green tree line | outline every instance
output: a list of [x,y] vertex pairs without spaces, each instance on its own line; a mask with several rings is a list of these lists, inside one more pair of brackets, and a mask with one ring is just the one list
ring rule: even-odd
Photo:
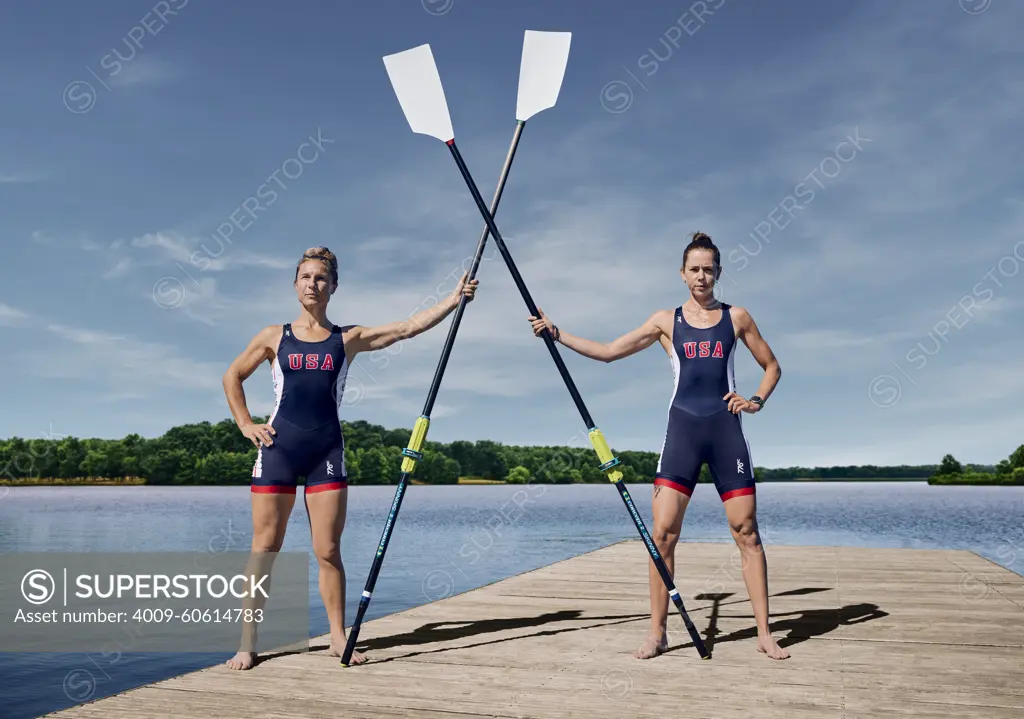
[[945,455],[935,473],[929,477],[929,484],[945,484],[1024,485],[1024,445],[1020,445],[1007,459],[1002,460],[994,467],[979,467],[970,465],[964,466],[950,454]]
[[[68,437],[57,439],[24,439],[16,437],[0,441],[0,482],[15,483],[44,479],[67,480],[82,478],[140,480],[150,484],[248,485],[257,451],[229,418],[217,423],[204,422],[174,427],[158,438],[144,438],[135,433],[118,440]],[[444,442],[427,441],[413,479],[430,484],[456,483],[461,476],[512,482],[570,483],[607,481],[588,442],[579,446],[512,446],[489,440]],[[395,484],[400,473],[401,450],[408,445],[410,429],[390,429],[363,421],[343,422],[346,470],[350,484]],[[870,466],[754,468],[757,481],[788,481],[804,479],[928,479],[942,474],[938,465],[910,466]],[[652,482],[657,466],[657,452],[624,451],[617,453],[626,482]],[[1012,472],[1024,458],[1024,447],[1003,463]],[[700,481],[713,481],[705,465]],[[976,468],[993,473],[999,468]]]

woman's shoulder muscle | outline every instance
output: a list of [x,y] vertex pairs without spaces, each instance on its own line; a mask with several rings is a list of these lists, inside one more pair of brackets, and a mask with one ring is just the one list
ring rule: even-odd
[[649,321],[654,323],[663,333],[670,333],[672,322],[674,315],[674,309],[658,309],[650,316]]
[[750,326],[753,321],[751,316],[746,308],[733,305],[729,305],[730,318],[737,335],[741,333]]
[[275,354],[283,336],[283,325],[279,324],[265,326],[255,335],[250,345],[252,349],[263,352],[268,359],[272,359]]
[[655,324],[661,331],[658,340],[660,344],[667,354],[671,355],[672,349],[672,325],[675,309],[659,309],[652,314],[648,321]]

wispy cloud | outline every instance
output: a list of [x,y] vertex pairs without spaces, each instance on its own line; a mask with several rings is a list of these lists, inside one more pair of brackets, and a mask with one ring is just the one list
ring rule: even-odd
[[36,230],[31,233],[31,240],[35,243],[45,246],[63,249],[72,249],[86,251],[97,251],[103,249],[100,245],[90,238],[85,234],[81,234],[76,236],[67,236],[55,237],[44,231],[40,230]]
[[180,310],[185,317],[211,327],[218,326],[222,321],[231,316],[232,308],[243,308],[245,303],[225,297],[219,293],[216,279],[212,277],[188,277],[184,282],[175,276],[166,276],[161,278],[150,288],[145,288],[139,299],[155,303],[157,307],[167,310]]
[[902,331],[878,334],[872,334],[846,329],[808,329],[787,334],[781,342],[794,351],[800,352],[837,349],[841,350],[869,346],[887,346],[894,342],[908,339],[914,335],[910,332]]
[[26,184],[39,182],[44,179],[44,175],[34,174],[8,174],[0,173],[0,185],[7,184]]
[[131,239],[130,243],[133,247],[142,248],[160,248],[171,260],[187,261],[188,256],[194,248],[194,244],[178,233],[158,231],[159,232],[148,233]]
[[[204,362],[192,358],[175,345],[139,339],[128,333],[116,333],[80,325],[67,325],[0,302],[0,326],[30,326],[25,337],[34,340],[28,351],[28,363],[20,363],[33,377],[71,379],[126,397],[154,397],[167,388],[205,390],[219,389],[226,364],[222,362]],[[67,361],[53,361],[56,353],[72,358]],[[67,343],[75,347],[69,354]]]
[[[994,365],[988,357],[977,357],[941,369],[934,378],[935,384],[943,389],[935,394],[922,392],[906,398],[907,403],[905,409],[920,416],[926,416],[932,412],[965,410],[971,408],[993,408],[1006,405],[1019,406],[1024,399],[1024,373],[1017,367],[1009,365]],[[1024,341],[1017,341],[1000,348],[999,352],[1009,352],[1009,356],[1021,356],[1024,351]]]
[[[127,333],[110,331],[52,321],[40,314],[0,303],[0,327],[19,327],[27,344],[26,352],[15,356],[5,353],[0,364],[9,364],[4,373],[24,373],[38,385],[40,380],[74,380],[75,392],[99,396],[107,400],[130,401],[167,399],[167,393],[194,390],[202,393],[219,392],[226,362],[202,362],[174,344],[144,340]],[[71,358],[59,362],[59,357]]]
[[142,340],[126,335],[113,334],[105,331],[56,323],[48,323],[45,328],[50,334],[75,344],[74,362],[53,363],[49,353],[44,353],[39,362],[33,363],[32,371],[37,377],[73,379],[87,385],[96,385],[153,397],[162,388],[171,388],[210,391],[220,389],[222,375],[227,366],[221,362],[202,362],[186,355],[173,345]]
[[104,279],[112,279],[126,275],[133,264],[131,258],[120,258],[117,263],[103,274]]
[[294,266],[294,261],[277,256],[268,255],[248,249],[240,249],[228,248],[208,238],[190,237],[174,231],[157,231],[133,238],[129,241],[132,247],[156,252],[152,256],[142,260],[141,264],[152,266],[165,262],[180,263],[195,273],[210,271],[217,272],[240,267],[263,267],[275,269],[285,269]]
[[260,267],[277,270],[294,269],[296,264],[294,260],[264,254],[247,250],[239,250],[228,255],[210,260],[204,270],[211,271],[222,271],[230,269],[250,267]]
[[18,309],[4,303],[0,302],[0,326],[16,326],[21,324],[29,318],[28,314]]
[[181,68],[166,61],[160,60],[150,56],[141,56],[122,66],[121,71],[107,79],[108,84],[115,87],[134,88],[150,87],[169,83],[183,76]]

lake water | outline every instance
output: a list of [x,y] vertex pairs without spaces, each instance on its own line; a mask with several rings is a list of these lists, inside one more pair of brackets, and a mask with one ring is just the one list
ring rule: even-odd
[[[606,485],[495,485],[491,486],[412,486],[406,495],[367,616],[371,619],[407,609],[638,535],[616,490]],[[771,544],[968,549],[1020,574],[1024,568],[1024,487],[931,487],[923,482],[759,483],[759,521],[769,557]],[[0,486],[0,552],[247,551],[252,535],[248,487],[19,488],[8,492]],[[131,654],[127,655],[0,653],[0,717],[26,719],[217,663],[231,655]],[[348,578],[347,625],[352,620],[394,493],[394,486],[352,487],[342,549]],[[722,507],[712,485],[698,485],[684,523],[682,541],[732,542]],[[300,496],[288,528],[284,551],[308,551],[311,538]],[[326,633],[328,627],[316,587],[316,569],[310,558],[311,636]],[[633,485],[629,489],[649,529],[651,485]]]

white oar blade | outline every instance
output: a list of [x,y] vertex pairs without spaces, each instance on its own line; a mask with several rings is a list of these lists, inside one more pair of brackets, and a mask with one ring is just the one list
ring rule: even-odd
[[392,85],[405,116],[413,132],[432,136],[445,142],[452,140],[454,135],[443,88],[429,44],[425,44],[411,49],[382,57]]
[[516,116],[518,121],[525,121],[537,113],[555,105],[563,80],[568,58],[571,36],[570,32],[527,31],[525,33],[521,63]]

